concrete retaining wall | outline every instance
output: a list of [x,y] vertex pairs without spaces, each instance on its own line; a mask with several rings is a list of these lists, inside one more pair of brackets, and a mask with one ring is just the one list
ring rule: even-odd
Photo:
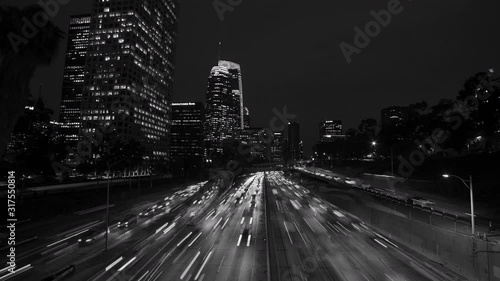
[[396,241],[412,249],[434,261],[442,264],[448,268],[472,280],[485,281],[500,281],[500,244],[496,242],[487,242],[483,239],[473,238],[468,235],[413,219],[400,213],[394,212],[388,208],[374,207],[372,202],[368,204],[357,202],[350,196],[341,196],[338,194],[329,196],[329,201],[359,218],[366,223]]

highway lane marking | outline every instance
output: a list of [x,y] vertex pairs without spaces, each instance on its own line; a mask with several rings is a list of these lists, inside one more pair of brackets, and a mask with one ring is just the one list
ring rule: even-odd
[[237,247],[241,246],[240,245],[241,240],[242,238],[242,234],[240,234],[237,244]]
[[141,281],[149,272],[149,270],[145,272],[138,280],[139,281]]
[[312,227],[307,221],[304,217],[304,220],[306,223],[310,228],[314,233],[315,231]]
[[50,244],[45,247],[50,247],[56,244],[60,243],[69,239],[83,233],[87,232],[89,229],[88,227],[86,230],[82,231],[67,237],[63,239],[56,242]]
[[187,273],[194,263],[199,256],[200,255],[200,251],[198,251],[194,258],[191,261],[184,271],[180,277],[181,280],[185,277]]
[[249,224],[251,225],[253,222],[253,217],[251,217],[250,220]]
[[221,228],[223,230],[225,226],[229,220],[229,216],[224,223]]
[[156,234],[163,230],[164,228],[168,226],[169,222],[166,223],[156,230],[155,233]]
[[174,223],[164,230],[162,235],[165,234],[171,230],[176,224],[175,221]]
[[136,260],[136,257],[133,257],[133,258],[129,260],[129,261],[120,268],[119,267],[118,272],[121,272],[122,271],[135,260]]
[[211,254],[212,256],[212,251],[209,252],[209,253],[202,264],[199,270],[195,276],[194,280],[197,280],[199,277],[203,269],[210,258]]
[[375,237],[374,241],[381,245],[385,248],[389,248],[388,247],[377,239]]
[[221,217],[215,225],[214,224],[213,230],[215,230],[218,225],[219,225],[223,218]]
[[[380,258],[380,259],[394,274],[399,280],[406,280],[400,276],[397,272],[384,261],[384,259]],[[387,277],[387,274],[386,275]]]
[[220,271],[220,269],[222,265],[225,258],[225,255],[224,255],[219,265],[217,272],[218,274]]
[[289,239],[291,243],[292,245],[293,243],[293,242],[290,235],[289,231],[286,225],[286,222],[283,222],[288,235]]
[[247,247],[249,247],[250,246],[251,236],[252,235],[249,235],[247,241]]
[[118,263],[122,260],[123,260],[123,256],[122,256],[116,260],[104,269],[106,270],[104,271],[108,271]]
[[54,251],[67,245],[68,245],[68,242],[65,242],[65,243],[58,245],[55,247],[42,252],[41,251],[41,255],[44,255],[52,251]]
[[335,226],[334,226],[329,222],[326,223],[332,228],[332,229],[338,233],[340,233]]
[[374,231],[375,235],[376,235],[392,245],[397,248],[399,248],[398,246],[393,243],[383,236],[375,232]]
[[30,264],[27,265],[22,267],[1,277],[0,276],[0,281],[3,281],[15,276],[26,271],[27,271],[34,267]]
[[314,218],[319,225],[323,228],[326,233],[328,233],[327,229],[315,218]]
[[299,234],[303,240],[305,244],[307,244],[298,226],[294,221],[293,223],[295,226]]
[[58,237],[66,235],[72,232],[76,232],[82,229],[89,228],[94,225],[101,222],[100,220],[97,220],[90,223],[88,223],[82,226],[77,227],[59,234],[56,235],[56,237]]
[[187,247],[189,247],[201,236],[202,232],[200,232],[191,242]]
[[205,219],[205,220],[209,220],[207,219],[211,217],[210,216],[216,211],[212,211],[212,212],[208,214],[208,215]]
[[242,219],[240,223],[241,224],[243,224],[245,219],[245,217],[242,217]]
[[181,240],[177,245],[178,248],[186,239],[187,239],[191,236],[193,232],[191,232]]
[[350,233],[350,230],[349,230],[344,226],[340,223],[338,222],[336,223],[348,232]]

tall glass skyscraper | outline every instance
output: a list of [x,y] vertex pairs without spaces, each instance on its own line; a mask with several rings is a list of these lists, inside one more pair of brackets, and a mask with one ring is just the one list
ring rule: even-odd
[[241,96],[234,88],[234,74],[225,66],[218,65],[213,67],[208,78],[208,82],[205,106],[206,110],[205,121],[205,142],[206,156],[208,159],[212,158],[213,153],[222,153],[222,141],[236,136],[237,131],[241,129]]
[[289,122],[287,126],[287,143],[288,141],[287,148],[288,160],[293,162],[296,161],[301,160],[302,156],[301,148],[300,131],[300,124],[297,122]]
[[85,15],[75,15],[70,17],[69,31],[67,37],[67,44],[63,77],[63,81],[61,98],[59,119],[61,124],[60,133],[63,136],[66,143],[71,145],[75,145],[79,137],[79,132],[81,125],[81,107],[82,95],[84,87],[84,78],[86,57],[91,19],[90,13]]
[[154,160],[165,160],[169,158],[169,133],[171,122],[171,100],[174,78],[175,43],[177,35],[179,0],[94,0],[86,67],[86,82],[82,105],[82,134],[94,133],[99,128],[108,124],[114,127],[119,137],[124,140],[134,139],[144,144],[148,156]]
[[244,129],[244,109],[245,109],[243,101],[243,92],[242,79],[241,68],[239,64],[229,61],[223,60],[219,60],[218,65],[222,66],[227,68],[230,74],[230,84],[231,90],[230,88],[231,93],[239,98],[239,102],[237,110],[239,113],[239,123],[240,129]]

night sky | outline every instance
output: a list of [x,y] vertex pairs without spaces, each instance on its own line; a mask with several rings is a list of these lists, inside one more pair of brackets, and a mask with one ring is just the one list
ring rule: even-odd
[[[380,108],[391,105],[405,105],[423,100],[433,104],[443,98],[454,98],[467,77],[492,67],[500,71],[500,38],[498,30],[500,26],[500,0],[466,1],[437,1],[401,0],[401,13],[392,16],[391,22],[358,54],[353,54],[348,65],[338,45],[343,41],[352,45],[356,26],[362,28],[373,19],[369,11],[387,9],[388,0],[336,1],[244,0],[230,12],[224,13],[224,21],[220,20],[212,1],[182,0],[177,50],[174,101],[204,101],[209,70],[217,62],[217,42],[222,41],[222,59],[235,61],[242,66],[244,98],[245,105],[250,109],[252,126],[268,127],[273,114],[271,109],[287,107],[287,111],[298,115],[297,119],[301,124],[301,136],[305,143],[306,154],[310,155],[312,145],[318,140],[318,122],[325,118],[342,119],[345,128],[356,127],[361,119],[373,117],[380,120]],[[66,42],[63,40],[59,54],[51,66],[40,68],[32,82],[33,93],[38,94],[38,84],[44,82],[43,97],[58,114]],[[69,15],[90,12],[91,0],[73,0],[63,7],[54,20],[63,30],[67,32]],[[1,0],[3,5],[33,4],[37,0]]]

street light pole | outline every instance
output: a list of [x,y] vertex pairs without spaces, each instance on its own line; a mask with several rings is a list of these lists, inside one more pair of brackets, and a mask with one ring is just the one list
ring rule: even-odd
[[469,181],[468,179],[469,184],[467,184],[467,180],[462,179],[462,178],[455,175],[445,174],[443,174],[443,177],[447,178],[452,177],[454,177],[462,181],[462,182],[470,191],[470,204],[471,226],[471,230],[473,237],[475,234],[475,220],[474,209],[473,190],[472,175],[469,175]]
[[473,193],[472,176],[472,175],[469,176],[469,180],[470,186],[469,185],[470,193],[470,197],[471,215],[471,225],[472,233],[474,236],[475,232],[475,221],[474,208]]
[[395,177],[394,176],[394,163],[393,152],[393,148],[394,147],[390,146],[391,152],[391,176]]
[[109,200],[110,194],[109,196],[110,188],[110,165],[108,161],[108,176],[107,191],[107,195],[106,214],[106,224],[105,243],[105,251],[109,250],[108,249],[108,245],[109,227]]

